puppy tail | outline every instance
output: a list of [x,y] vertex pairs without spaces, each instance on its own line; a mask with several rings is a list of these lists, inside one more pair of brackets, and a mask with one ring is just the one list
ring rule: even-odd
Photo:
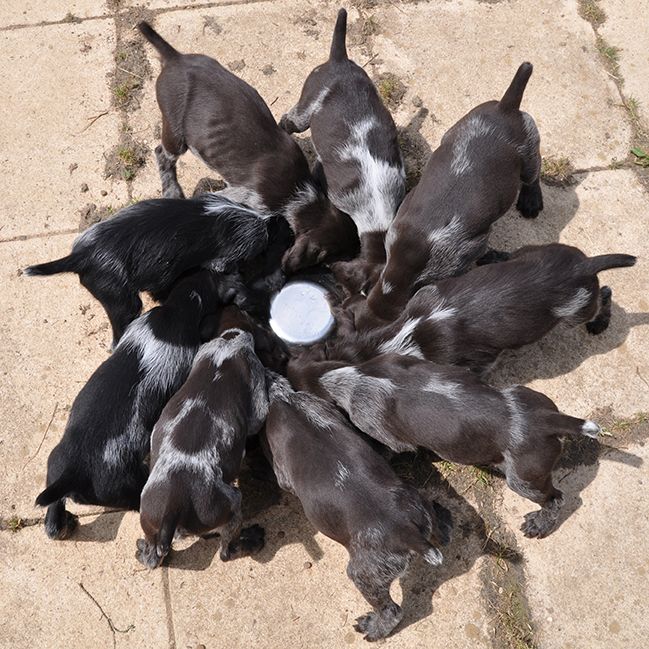
[[635,265],[637,260],[635,256],[624,254],[607,254],[591,257],[586,260],[586,272],[589,274],[596,274],[604,270],[622,267],[629,267]]
[[163,60],[175,57],[181,56],[181,53],[174,48],[165,40],[146,22],[142,20],[137,26],[139,30],[142,34],[160,54]]
[[341,8],[338,13],[333,35],[330,52],[330,60],[332,61],[341,62],[347,60],[346,41],[347,11],[343,8]]
[[37,496],[35,504],[42,507],[48,506],[57,501],[64,498],[72,492],[77,484],[76,476],[71,471],[64,471],[60,477]]
[[579,437],[584,436],[597,439],[602,429],[596,422],[575,417],[559,412],[553,412],[546,415],[543,422],[543,429],[547,425],[547,430],[551,435],[562,436]]
[[533,70],[532,64],[528,62],[524,62],[519,67],[511,83],[499,103],[500,108],[504,111],[512,111],[519,110],[523,95],[528,82]]
[[66,272],[78,272],[79,269],[78,258],[73,252],[72,254],[57,260],[27,267],[23,271],[25,275],[32,276],[46,276]]

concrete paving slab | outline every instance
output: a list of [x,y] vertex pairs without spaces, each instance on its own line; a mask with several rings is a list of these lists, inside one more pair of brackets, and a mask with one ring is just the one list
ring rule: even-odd
[[[223,638],[237,638],[237,646],[253,646],[266,649],[288,646],[298,648],[338,648],[342,646],[365,644],[353,628],[354,620],[370,608],[345,574],[348,556],[344,548],[315,531],[305,519],[298,501],[285,493],[278,504],[250,519],[266,528],[267,545],[258,556],[224,564],[218,557],[219,540],[184,540],[174,545],[168,567],[173,621],[177,646],[222,646]],[[431,647],[465,648],[469,639],[475,647],[490,647],[490,621],[481,596],[481,543],[475,536],[464,540],[460,531],[467,519],[454,510],[457,539],[444,549],[445,562],[440,569],[433,569],[422,561],[414,560],[406,576],[393,586],[393,597],[400,602],[404,596],[404,620],[388,643],[394,648]]]
[[0,531],[0,580],[3,585],[3,594],[0,600],[0,616],[5,622],[0,633],[0,646],[21,649],[44,647],[51,649],[66,649],[72,646],[112,649],[125,646],[145,649],[168,646],[162,571],[152,572],[145,569],[134,559],[135,541],[140,533],[138,516],[118,513],[85,518],[74,540],[59,542],[47,541],[41,525],[21,529],[17,532]]
[[606,21],[599,27],[599,31],[609,44],[619,49],[619,63],[620,71],[624,80],[624,91],[627,96],[639,100],[641,113],[646,122],[649,118],[649,53],[646,45],[649,41],[649,21],[642,18],[649,15],[649,0],[634,0],[630,2],[622,0],[606,0],[602,5],[607,17]]
[[107,3],[103,1],[85,0],[73,0],[63,3],[57,0],[6,0],[0,8],[0,29],[14,26],[47,22],[64,21],[72,23],[82,18],[100,16],[108,12]]
[[614,159],[626,158],[630,133],[615,85],[598,62],[594,35],[590,25],[578,17],[576,2],[566,3],[556,0],[497,2],[482,2],[478,0],[456,0],[449,2],[384,5],[372,12],[378,25],[373,48],[377,56],[377,71],[388,71],[397,75],[408,88],[398,119],[400,124],[406,124],[416,112],[410,101],[417,95],[435,119],[426,118],[421,132],[434,149],[445,131],[469,110],[481,102],[501,98],[521,61],[530,60],[535,67],[521,106],[534,117],[540,130],[542,153],[566,156],[579,168],[608,164]]
[[649,345],[649,244],[646,237],[646,225],[642,217],[646,210],[647,198],[633,171],[619,170],[592,173],[579,176],[579,184],[565,189],[544,187],[546,207],[537,220],[525,220],[513,211],[495,225],[492,243],[495,247],[510,250],[526,245],[558,241],[578,247],[590,255],[617,252],[638,255],[636,267],[605,271],[600,274],[600,283],[613,289],[613,312],[609,329],[600,336],[590,336],[583,327],[573,328],[559,327],[538,343],[504,357],[493,378],[497,384],[524,383],[547,394],[569,413],[584,417],[600,407],[609,406],[624,416],[640,410],[649,410],[649,359],[647,352]]
[[505,492],[503,515],[513,529],[526,558],[527,589],[540,646],[544,649],[627,649],[645,646],[649,631],[645,592],[649,567],[649,556],[643,541],[649,532],[649,503],[645,497],[649,476],[649,445],[645,443],[620,450],[612,449],[595,464],[556,471],[555,483],[566,493],[569,509],[579,508],[553,534],[542,540],[525,539],[518,530],[523,514],[538,508],[509,491]]
[[[126,188],[104,179],[104,156],[108,142],[118,141],[118,117],[111,108],[107,76],[112,64],[112,50],[115,45],[113,20],[98,20],[79,23],[0,32],[0,50],[4,62],[4,99],[0,108],[0,119],[3,125],[0,142],[4,175],[2,239],[74,228],[79,224],[79,209],[89,202],[118,205],[126,201]],[[83,183],[89,187],[87,193],[80,192]],[[92,124],[90,119],[107,111]],[[109,194],[101,197],[102,189]]]
[[[193,10],[169,12],[158,15],[153,26],[180,51],[202,53],[213,57],[258,90],[277,119],[297,102],[305,79],[313,68],[327,59],[338,4],[321,2],[258,2],[242,5],[205,7]],[[158,56],[147,43],[146,52],[150,59],[154,78],[145,82],[140,109],[128,117],[135,134],[153,149],[159,142],[160,115],[155,98],[155,81],[160,69]],[[190,193],[201,177],[219,177],[188,152],[179,161],[178,168],[179,180],[186,193]],[[154,156],[151,152],[144,168],[140,170],[133,184],[134,195],[144,198],[160,194],[160,186]],[[350,55],[360,60],[366,59],[359,49],[350,45]],[[350,26],[358,17],[358,12],[350,9]]]
[[[57,258],[68,254],[74,237],[70,234],[0,244],[0,268],[2,287],[3,316],[0,322],[2,345],[0,349],[0,389],[3,426],[0,432],[0,462],[3,467],[4,478],[0,486],[0,516],[4,518],[14,516],[29,518],[42,515],[42,511],[33,505],[36,495],[44,488],[47,456],[62,435],[71,404],[88,377],[107,356],[111,333],[103,309],[79,283],[76,275],[66,274],[49,277],[29,277],[19,274],[21,269],[30,264]],[[88,512],[89,508],[77,506],[73,511]]]

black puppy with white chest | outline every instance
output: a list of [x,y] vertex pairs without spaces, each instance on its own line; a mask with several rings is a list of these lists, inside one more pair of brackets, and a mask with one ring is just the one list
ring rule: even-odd
[[391,321],[398,316],[413,293],[421,286],[465,272],[473,262],[485,254],[491,225],[507,212],[518,196],[517,207],[525,217],[536,217],[543,206],[539,178],[541,161],[538,132],[532,116],[519,110],[525,88],[532,72],[531,63],[523,63],[500,101],[490,101],[477,106],[446,132],[439,147],[432,153],[418,185],[406,196],[386,236],[387,263],[365,302],[356,308],[356,327],[360,330]]
[[221,536],[221,559],[225,560],[261,549],[263,545],[263,530],[257,525],[242,531],[241,492],[233,483],[239,474],[247,437],[257,433],[267,416],[268,402],[264,368],[254,351],[254,336],[248,329],[248,319],[234,307],[227,307],[221,319],[219,337],[203,345],[196,355],[191,372],[185,383],[165,407],[153,430],[151,441],[151,471],[141,496],[140,519],[145,538],[138,540],[136,558],[148,568],[156,568],[169,552],[175,533],[202,535],[218,530]]
[[46,534],[53,539],[65,539],[76,526],[76,518],[65,509],[65,499],[69,498],[78,503],[138,510],[140,495],[148,476],[147,458],[149,453],[151,432],[165,404],[186,379],[201,341],[201,319],[218,308],[216,286],[210,271],[200,271],[179,282],[172,290],[165,304],[149,311],[130,324],[113,353],[93,374],[74,401],[63,437],[48,458],[47,487],[36,499],[36,505],[48,506],[45,522]]
[[367,73],[348,57],[345,44],[347,12],[340,8],[334,32],[329,60],[312,71],[305,82],[299,101],[279,122],[289,133],[305,131],[309,127],[318,158],[314,175],[323,179],[331,203],[350,216],[356,225],[361,243],[360,257],[356,260],[338,262],[331,267],[337,279],[352,293],[368,289],[385,262],[385,235],[405,194],[405,172],[395,124]]
[[109,318],[113,333],[113,346],[118,343],[125,329],[141,312],[140,292],[148,290],[156,299],[164,295],[179,276],[190,269],[204,267],[219,272],[235,271],[238,264],[259,255],[266,247],[268,240],[266,224],[258,213],[215,194],[206,194],[191,200],[169,199],[146,200],[125,208],[108,220],[93,225],[75,240],[71,254],[59,260],[28,267],[24,272],[28,275],[50,275],[65,272],[78,273],[80,281],[103,306]]
[[594,422],[561,414],[551,399],[522,385],[499,390],[489,386],[466,368],[436,364],[410,356],[384,354],[358,365],[330,362],[305,364],[295,361],[289,365],[289,378],[296,387],[312,391],[337,404],[360,430],[397,452],[414,451],[419,447],[429,449],[446,460],[457,463],[502,468],[511,490],[543,507],[538,511],[528,513],[521,528],[526,536],[543,538],[555,529],[563,501],[562,493],[553,484],[552,471],[561,453],[561,436],[597,437],[600,427]]
[[374,610],[358,618],[355,628],[371,642],[387,636],[402,619],[402,610],[392,599],[389,592],[391,583],[405,572],[413,556],[418,553],[430,564],[439,565],[443,558],[438,546],[447,542],[450,528],[450,513],[440,506],[425,502],[417,490],[403,483],[395,474],[387,462],[363,440],[333,405],[307,392],[295,392],[284,377],[268,373],[270,410],[265,427],[265,438],[279,486],[299,497],[307,517],[319,531],[346,547],[350,555],[347,574]]

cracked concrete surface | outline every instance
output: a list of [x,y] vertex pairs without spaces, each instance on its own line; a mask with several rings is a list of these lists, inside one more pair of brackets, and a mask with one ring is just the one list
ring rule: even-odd
[[[646,416],[649,406],[648,173],[635,164],[628,150],[641,144],[649,122],[649,70],[647,0],[524,1],[432,0],[428,2],[360,0],[344,3],[350,11],[349,52],[376,79],[381,73],[394,73],[407,91],[392,112],[412,147],[415,170],[451,124],[475,104],[501,95],[522,59],[536,66],[523,102],[540,127],[543,155],[568,158],[576,170],[572,186],[544,188],[547,209],[533,222],[510,212],[494,229],[493,244],[504,249],[556,240],[578,246],[590,254],[628,252],[639,256],[638,266],[601,275],[614,291],[611,329],[596,339],[579,329],[558,329],[541,342],[506,358],[492,379],[499,385],[520,381],[545,392],[570,414],[601,416],[614,437],[601,439],[600,448],[570,448],[555,477],[568,502],[562,526],[546,540],[526,540],[518,530],[523,514],[535,507],[507,490],[502,480],[476,471],[433,464],[425,455],[399,460],[397,469],[452,510],[456,529],[439,571],[417,561],[393,593],[404,600],[405,621],[385,644],[396,647],[501,647],[552,649],[641,648],[649,635],[649,613],[644,593],[649,567],[647,489],[649,482]],[[143,48],[154,76],[133,77],[142,88],[128,111],[115,108],[110,83],[122,44],[139,37],[132,30],[139,1],[8,1],[0,9],[0,51],[5,62],[0,143],[5,178],[0,225],[0,270],[2,274],[0,459],[5,474],[0,489],[0,647],[260,647],[338,647],[364,644],[351,625],[368,607],[345,575],[346,551],[311,528],[294,498],[248,479],[248,517],[266,527],[267,546],[258,557],[224,564],[217,559],[218,539],[178,542],[164,568],[149,573],[133,558],[140,525],[136,514],[71,505],[81,525],[69,542],[48,542],[34,498],[44,484],[47,456],[62,434],[72,401],[87,378],[108,353],[109,333],[104,312],[72,275],[27,279],[20,268],[66,254],[89,203],[108,213],[133,200],[159,196],[160,189],[152,151],[158,141],[159,117],[153,86],[160,64],[148,44]],[[154,0],[145,4],[157,27],[179,49],[213,55],[258,89],[277,118],[296,101],[307,72],[325,59],[338,3],[308,0],[185,2]],[[132,178],[105,177],[105,158],[125,134],[147,147],[145,161]],[[188,154],[179,163],[179,179],[189,193],[201,177],[215,175]],[[617,51],[619,75],[613,78],[603,59],[597,35]],[[595,27],[582,17],[586,4],[604,10],[605,20]],[[637,119],[627,110],[630,97],[640,102]]]

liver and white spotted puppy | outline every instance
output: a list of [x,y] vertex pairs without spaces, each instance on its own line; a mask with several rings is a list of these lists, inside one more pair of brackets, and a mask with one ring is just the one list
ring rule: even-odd
[[233,483],[238,476],[245,449],[246,438],[258,432],[264,421],[268,410],[265,370],[255,353],[253,333],[246,329],[248,321],[243,317],[228,318],[221,326],[220,337],[203,345],[196,355],[191,372],[185,383],[167,404],[153,430],[151,441],[151,471],[141,496],[140,519],[145,538],[137,541],[137,559],[149,568],[158,567],[168,553],[176,533],[202,535],[218,530],[221,536],[220,556],[223,561],[263,548],[263,529],[256,525],[242,531],[241,492]]
[[188,270],[201,267],[221,272],[235,271],[241,263],[255,259],[267,249],[268,239],[266,223],[259,213],[215,194],[206,195],[191,200],[161,199],[142,201],[125,208],[108,220],[94,224],[75,240],[71,254],[61,259],[29,267],[24,272],[28,275],[50,275],[65,272],[78,273],[79,280],[104,307],[112,326],[114,346],[118,343],[125,329],[141,312],[140,292],[149,291],[155,299],[162,299],[177,279]]
[[559,412],[555,404],[545,395],[520,385],[500,390],[490,387],[466,368],[436,364],[410,356],[386,354],[352,367],[333,361],[308,365],[293,362],[289,366],[289,379],[301,389],[314,390],[343,409],[357,428],[397,452],[415,451],[419,446],[429,449],[448,461],[463,464],[498,467],[504,472],[509,487],[521,496],[541,505],[541,509],[527,514],[521,528],[526,536],[543,538],[555,529],[563,502],[562,494],[552,483],[552,471],[561,453],[563,436],[597,436],[601,429],[594,422],[569,416]]
[[180,281],[173,289],[164,305],[150,310],[129,325],[111,356],[95,371],[74,401],[63,437],[48,458],[47,487],[36,499],[36,505],[48,506],[45,522],[46,534],[53,539],[65,539],[77,524],[76,517],[65,510],[65,498],[79,503],[138,510],[140,501],[140,494],[148,475],[147,459],[149,452],[151,432],[165,404],[186,379],[201,341],[200,329],[201,319],[218,308],[216,287],[209,271],[201,271]]
[[468,113],[445,134],[439,147],[432,153],[418,185],[406,196],[388,232],[386,240],[387,263],[363,307],[358,310],[356,326],[359,330],[396,318],[412,294],[423,285],[465,272],[473,262],[485,254],[491,225],[506,212],[518,197],[517,209],[526,217],[536,217],[543,206],[539,178],[540,168],[539,135],[532,117],[519,110],[524,90],[532,71],[532,65],[523,62],[501,100],[483,103]]
[[284,377],[269,373],[269,412],[265,428],[265,438],[279,486],[299,497],[308,520],[321,532],[346,547],[350,555],[347,574],[374,610],[358,618],[355,628],[371,641],[387,636],[402,619],[402,610],[392,599],[389,592],[391,583],[404,573],[413,555],[419,554],[432,565],[439,565],[443,558],[438,546],[448,541],[450,513],[439,505],[426,503],[416,489],[405,484],[395,475],[388,463],[361,438],[335,406],[306,392],[295,392]]
[[353,221],[330,202],[311,175],[307,161],[298,145],[283,129],[279,128],[268,106],[255,89],[209,57],[197,54],[183,54],[177,51],[145,22],[137,25],[147,40],[155,47],[162,59],[162,70],[156,82],[157,99],[162,115],[162,144],[155,149],[164,197],[184,197],[176,175],[177,158],[189,149],[208,166],[218,172],[229,185],[223,193],[230,198],[259,210],[284,214],[291,225],[296,238],[295,244],[284,256],[284,266],[290,272],[320,262],[329,257],[350,255],[357,249],[358,241]]
[[412,355],[436,362],[467,366],[478,372],[487,372],[503,350],[515,349],[539,340],[561,321],[571,325],[585,324],[591,334],[600,334],[608,327],[611,313],[611,289],[606,286],[600,288],[597,275],[602,270],[635,265],[635,257],[623,254],[611,254],[587,257],[577,248],[560,244],[523,247],[512,254],[509,261],[478,267],[459,277],[445,279],[432,286],[423,287],[411,298],[401,316],[392,324],[319,345],[305,352],[306,357],[356,362],[369,359],[378,353],[395,353]]
[[280,121],[280,126],[290,133],[311,129],[312,140],[318,154],[318,176],[322,177],[329,197],[333,204],[351,217],[356,225],[361,243],[360,259],[349,262],[338,262],[332,268],[338,280],[352,292],[370,289],[385,261],[385,235],[405,194],[405,172],[394,122],[367,73],[348,57],[345,44],[347,12],[340,8],[334,32],[329,60],[312,71],[305,82],[299,102]]

